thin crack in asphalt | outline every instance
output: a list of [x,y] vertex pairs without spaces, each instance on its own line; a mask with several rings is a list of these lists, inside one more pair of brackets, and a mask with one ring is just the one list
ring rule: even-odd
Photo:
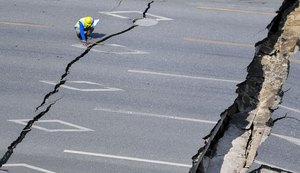
[[146,14],[150,8],[152,3],[155,1],[152,1],[148,3],[148,7],[146,9],[143,13],[143,18],[146,18]]
[[110,11],[112,11],[116,9],[120,6],[123,1],[124,0],[119,0],[119,3],[118,1],[117,6],[113,7]]
[[[55,85],[54,89],[45,95],[42,102],[39,106],[36,107],[35,112],[36,112],[42,107],[46,104],[47,101],[50,97],[58,92],[60,87],[65,84],[67,80],[66,78],[70,72],[70,68],[71,68],[73,64],[77,62],[82,58],[95,46],[113,37],[127,32],[133,29],[139,25],[134,25],[122,31],[108,36],[88,46],[86,50],[84,52],[69,63],[67,65],[65,69],[65,71],[61,76],[60,81]],[[36,115],[33,119],[28,122],[26,126],[25,126],[17,139],[13,142],[11,144],[8,148],[8,149],[0,161],[0,168],[7,162],[13,153],[13,151],[17,146],[18,144],[22,142],[26,135],[31,131],[31,127],[32,127],[34,123],[44,116],[45,114],[49,112],[51,108],[58,100],[57,100],[47,106],[45,110]],[[154,1],[150,1],[152,2],[149,2],[147,7],[143,13],[143,17],[145,17],[148,10],[150,9],[151,5]]]
[[277,121],[284,119],[293,119],[300,122],[300,120],[294,117],[288,116],[287,117],[288,113],[286,113],[285,116],[280,117],[273,120],[271,118],[268,123],[269,126],[274,126]]

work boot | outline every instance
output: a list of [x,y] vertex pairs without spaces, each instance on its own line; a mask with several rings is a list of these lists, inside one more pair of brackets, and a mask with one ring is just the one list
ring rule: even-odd
[[8,173],[8,170],[4,169],[1,169],[0,167],[0,173]]

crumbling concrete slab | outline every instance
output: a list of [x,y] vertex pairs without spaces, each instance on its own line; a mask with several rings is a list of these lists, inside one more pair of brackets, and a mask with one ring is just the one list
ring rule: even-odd
[[[300,13],[299,0],[284,0],[275,17],[267,27],[268,31],[268,36],[264,39],[256,43],[255,47],[256,51],[253,59],[247,69],[248,74],[245,81],[237,85],[238,87],[236,91],[238,95],[232,106],[231,106],[221,114],[221,118],[206,139],[206,143],[204,147],[200,148],[198,152],[193,158],[193,166],[189,173],[213,173],[217,172],[224,173],[236,173],[234,172],[244,173],[248,171],[255,159],[259,147],[270,134],[273,123],[270,123],[272,114],[281,102],[284,93],[282,87],[287,78],[289,73],[290,57],[297,52],[297,45],[300,35]],[[259,171],[264,171],[263,168]]]
[[269,166],[265,165],[261,165],[259,168],[254,170],[248,173],[293,173],[291,172],[286,170],[282,170],[282,169]]

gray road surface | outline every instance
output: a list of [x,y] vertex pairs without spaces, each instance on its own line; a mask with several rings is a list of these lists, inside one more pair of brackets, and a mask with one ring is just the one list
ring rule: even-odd
[[[236,96],[235,91],[237,83],[245,79],[247,65],[252,61],[254,50],[253,44],[266,36],[265,26],[269,23],[280,5],[280,0],[274,3],[241,1],[205,1],[199,2],[195,0],[181,1],[177,0],[167,1],[160,0],[154,2],[148,12],[147,17],[157,19],[159,24],[149,27],[137,27],[128,32],[105,41],[103,45],[96,46],[83,58],[71,67],[66,85],[47,100],[48,105],[59,99],[47,114],[41,119],[18,147],[5,167],[12,173],[42,172],[49,173],[161,173],[188,172],[192,157],[203,143],[202,137],[208,134],[222,111],[232,104]],[[55,84],[64,72],[66,65],[84,51],[76,37],[73,27],[76,21],[81,17],[88,15],[99,18],[100,22],[95,30],[94,41],[129,28],[133,19],[142,17],[141,12],[145,10],[149,1],[139,0],[108,1],[100,0],[81,1],[77,0],[13,0],[7,1],[1,0],[0,13],[0,75],[1,79],[0,92],[1,131],[0,150],[1,156],[6,152],[6,148],[17,138],[25,123],[40,112],[34,109],[40,104],[47,93],[53,90]],[[256,163],[263,163],[276,166],[296,172],[300,172],[299,161],[300,152],[299,147],[299,121],[292,119],[284,119],[277,122],[271,135],[259,151]],[[287,111],[289,116],[300,118],[299,59],[297,55],[291,65],[290,75],[284,89],[291,89],[285,94],[282,106],[274,113],[274,117],[284,116]]]

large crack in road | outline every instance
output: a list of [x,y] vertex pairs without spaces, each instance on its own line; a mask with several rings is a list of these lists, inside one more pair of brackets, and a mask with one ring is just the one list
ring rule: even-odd
[[[277,15],[267,27],[269,31],[267,37],[255,44],[256,52],[253,60],[249,65],[247,69],[248,74],[245,81],[239,84],[236,92],[238,96],[232,105],[221,114],[221,118],[208,136],[204,138],[206,141],[204,146],[200,148],[198,152],[193,158],[193,165],[189,173],[209,173],[222,172],[226,173],[237,172],[247,172],[249,168],[253,163],[256,156],[256,151],[261,144],[269,135],[272,127],[278,119],[271,121],[272,112],[277,108],[280,103],[283,96],[282,87],[288,76],[290,56],[295,53],[295,48],[299,42],[300,28],[297,24],[300,23],[300,17],[299,0],[285,0],[279,10]],[[7,151],[0,161],[0,168],[8,161],[14,150],[23,140],[30,131],[33,124],[48,113],[58,100],[51,103],[47,103],[49,98],[59,92],[59,88],[66,83],[71,67],[81,59],[85,57],[93,47],[102,43],[111,38],[130,31],[138,26],[134,21],[134,25],[124,30],[106,37],[88,46],[83,53],[67,64],[64,72],[61,76],[59,82],[55,85],[54,89],[45,95],[40,105],[35,108],[36,112],[41,111],[33,119],[28,122],[16,140],[12,142]],[[278,169],[263,165],[252,173],[264,170],[283,171]],[[154,1],[150,1],[143,13],[143,18],[146,18],[146,14]],[[119,1],[118,6],[123,2]]]
[[[99,45],[107,40],[111,38],[125,33],[130,31],[136,27],[139,26],[135,24],[130,27],[124,30],[114,34],[109,35],[98,41],[88,46],[86,50],[80,55],[74,59],[69,63],[67,65],[64,72],[61,76],[59,82],[55,85],[54,89],[46,94],[43,99],[40,105],[36,107],[35,112],[36,112],[43,108],[47,104],[47,100],[52,96],[59,92],[60,87],[66,83],[67,79],[66,79],[70,72],[71,67],[77,62],[90,52],[90,51],[94,46]],[[18,138],[14,141],[11,144],[8,148],[6,152],[3,156],[0,161],[0,172],[2,167],[8,161],[17,145],[21,143],[25,137],[31,130],[31,128],[35,122],[36,122],[41,118],[47,114],[51,109],[51,107],[59,100],[56,100],[48,105],[44,110],[39,113],[32,119],[31,119],[23,129]],[[147,11],[151,8],[151,4],[155,1],[152,1],[148,3],[147,7],[144,11],[143,14],[143,18],[146,18],[146,15]]]
[[[193,158],[193,165],[189,173],[214,173],[218,172],[223,173],[243,173],[247,172],[254,161],[259,147],[270,134],[272,127],[270,123],[272,113],[277,109],[282,100],[283,94],[282,87],[288,76],[291,56],[296,53],[297,45],[299,43],[300,29],[300,13],[299,0],[284,0],[275,17],[267,27],[268,31],[268,36],[261,41],[257,42],[255,46],[256,50],[253,61],[249,65],[247,70],[248,74],[245,81],[237,85],[237,92],[238,96],[232,105],[221,114],[221,118],[211,132],[205,139],[205,145],[199,149],[198,153]],[[266,171],[280,172],[284,171],[263,166],[255,172]]]

